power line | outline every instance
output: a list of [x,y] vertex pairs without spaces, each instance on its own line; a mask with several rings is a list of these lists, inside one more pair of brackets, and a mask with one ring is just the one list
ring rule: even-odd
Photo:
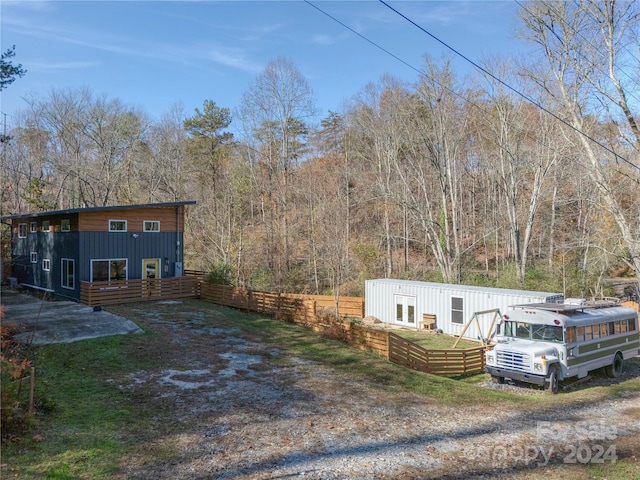
[[306,3],[345,28],[380,50],[416,72],[423,77],[424,73],[420,70],[394,54],[380,45],[371,40],[344,23],[338,19],[309,1],[310,0],[302,0]]
[[[631,52],[625,44],[621,44],[621,46],[630,56],[635,57],[635,54]],[[592,13],[588,10],[584,9],[592,18],[598,22],[600,22],[600,20]],[[625,71],[621,70],[630,80],[635,81],[635,79],[629,74]],[[577,0],[574,0],[573,4],[575,4],[577,8],[581,8]],[[638,17],[638,14],[636,14],[632,16],[636,21]]]
[[[559,18],[563,25],[571,30],[575,36],[581,38],[596,52],[601,56],[606,56],[602,50],[598,48],[584,35],[564,20],[558,11],[549,6],[549,10],[554,12],[557,18]],[[593,68],[606,76],[610,76],[600,66],[590,61],[584,53],[578,51],[577,53]],[[528,13],[532,14],[531,10],[529,9],[518,0],[514,0],[515,3]],[[595,20],[599,22],[599,20],[593,14],[586,10],[583,10]],[[639,102],[640,100],[633,92],[628,92],[629,95]],[[621,69],[620,71],[631,80],[634,80],[627,72]],[[577,8],[581,8],[577,1],[573,0]],[[605,57],[605,62],[608,61]]]
[[[440,87],[455,96],[464,100],[474,106],[480,109],[480,106],[458,92],[451,89],[423,71],[415,67],[409,63],[386,49],[380,45],[355,30],[327,12],[312,3],[308,0],[303,0],[309,5],[332,20],[353,33],[367,42],[416,72],[422,77],[428,78]],[[547,148],[553,151],[557,151],[553,147],[545,143],[541,143]],[[540,143],[540,139],[535,138],[535,141]],[[523,132],[528,136],[529,136],[529,133]],[[623,158],[618,155],[615,155],[619,158]],[[624,171],[619,173],[624,175]],[[631,165],[635,167],[632,163]]]
[[484,73],[533,105],[539,108],[577,133],[583,136],[594,143],[598,145],[606,151],[612,154],[616,158],[621,160],[640,171],[640,166],[636,165],[597,140],[541,105],[531,98],[505,82],[486,69],[470,59],[454,48],[449,45],[403,14],[391,6],[383,0],[378,1],[385,6],[435,40],[454,53]]

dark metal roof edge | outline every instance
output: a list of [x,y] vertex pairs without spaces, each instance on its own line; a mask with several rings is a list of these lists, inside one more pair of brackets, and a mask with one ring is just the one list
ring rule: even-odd
[[80,213],[91,212],[115,210],[121,210],[141,208],[164,208],[196,204],[196,201],[182,201],[180,202],[172,202],[148,204],[142,204],[118,206],[112,206],[92,207],[57,210],[10,215],[0,217],[0,221],[12,219],[37,217]]

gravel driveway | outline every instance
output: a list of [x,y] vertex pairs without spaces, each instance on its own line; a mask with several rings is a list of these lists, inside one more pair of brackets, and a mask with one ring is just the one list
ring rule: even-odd
[[[153,339],[137,340],[134,354],[152,359],[159,369],[136,372],[118,383],[138,401],[145,402],[157,413],[140,449],[127,458],[120,479],[290,479],[538,478],[577,478],[595,478],[584,470],[583,464],[630,458],[633,470],[628,478],[640,478],[640,460],[634,456],[640,449],[640,396],[630,392],[595,403],[579,404],[567,401],[566,406],[525,412],[516,407],[496,409],[487,404],[461,408],[440,404],[434,406],[424,397],[359,380],[322,364],[291,357],[284,359],[277,345],[243,335],[235,328],[218,328],[196,312],[187,312],[177,301],[158,312],[136,311],[137,318],[160,334]],[[637,359],[629,364],[626,376],[638,376],[640,369]]]

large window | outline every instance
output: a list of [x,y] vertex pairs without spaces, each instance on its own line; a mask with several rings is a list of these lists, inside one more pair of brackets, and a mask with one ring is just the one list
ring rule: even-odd
[[75,284],[74,267],[75,263],[73,259],[62,259],[61,262],[62,269],[61,278],[62,287],[69,289],[75,289]]
[[127,259],[103,259],[99,260],[91,260],[91,276],[92,282],[105,281],[127,280]]
[[19,224],[18,227],[18,237],[21,238],[26,238],[27,234],[27,224],[25,223],[23,224]]
[[68,219],[62,219],[61,222],[61,231],[64,232],[68,232],[71,230],[70,225],[70,220]]
[[35,221],[30,223],[30,232],[33,233],[37,233],[37,221],[36,223]]
[[451,297],[451,319],[452,323],[459,324],[463,324],[464,322],[463,297]]
[[43,220],[42,223],[42,231],[45,232],[49,232],[50,230],[50,221],[48,220]]
[[126,232],[127,230],[127,221],[125,220],[109,220],[109,231],[112,232]]

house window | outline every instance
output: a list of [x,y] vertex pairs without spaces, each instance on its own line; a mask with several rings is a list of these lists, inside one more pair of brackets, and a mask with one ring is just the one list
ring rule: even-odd
[[70,225],[70,220],[68,219],[62,219],[61,222],[61,231],[64,232],[68,232],[71,230]]
[[75,284],[74,269],[75,261],[72,259],[62,259],[61,262],[62,265],[61,282],[63,288],[71,289],[75,289]]
[[144,232],[159,232],[160,230],[160,222],[158,221],[151,221],[148,220],[144,221]]
[[45,271],[50,271],[50,259],[43,259],[42,262],[42,269]]
[[463,297],[451,297],[451,319],[452,323],[459,324],[463,324],[464,322]]
[[36,233],[37,231],[37,222],[31,222],[30,225],[30,232],[32,233]]
[[109,220],[109,231],[112,232],[126,232],[127,230],[127,221],[125,220]]
[[18,238],[26,238],[27,234],[27,225],[26,223],[24,224],[19,224],[18,227]]
[[31,252],[30,255],[30,262],[33,263],[37,263],[38,259],[37,258],[37,252]]
[[127,272],[127,259],[103,259],[99,260],[91,260],[91,282],[126,280],[128,279]]
[[48,220],[44,220],[42,223],[42,231],[45,232],[49,232],[50,230],[50,221]]

